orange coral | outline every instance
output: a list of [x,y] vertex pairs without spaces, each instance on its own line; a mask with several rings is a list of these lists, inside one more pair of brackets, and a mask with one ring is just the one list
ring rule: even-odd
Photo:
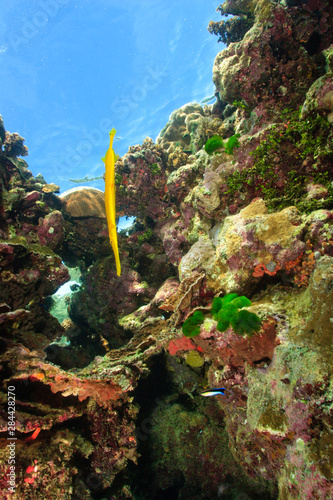
[[71,395],[77,396],[80,402],[90,397],[96,401],[99,406],[107,406],[107,402],[110,400],[117,400],[120,396],[122,392],[121,387],[111,381],[98,379],[82,379],[75,377],[70,378],[64,375],[60,374],[54,378],[54,382],[49,383],[52,392],[55,393],[60,391],[64,397]]
[[304,253],[303,251],[297,258],[297,259],[289,261],[285,263],[285,269],[288,274],[294,269],[300,265],[302,261]]
[[311,252],[308,256],[306,260],[303,260],[302,265],[298,267],[300,267],[300,273],[299,275],[295,275],[294,279],[296,284],[298,285],[298,287],[304,286],[308,286],[310,277],[314,268],[316,262],[314,254],[314,252]]
[[26,444],[28,442],[30,442],[36,439],[39,434],[41,430],[40,426],[39,428],[35,429],[35,430],[32,435],[26,438],[25,440]]
[[277,271],[281,269],[279,262],[273,265],[275,265],[274,269],[270,270],[264,265],[266,264],[258,264],[255,268],[253,273],[252,273],[254,277],[260,277],[264,275],[265,273],[271,276],[274,276],[277,272]]

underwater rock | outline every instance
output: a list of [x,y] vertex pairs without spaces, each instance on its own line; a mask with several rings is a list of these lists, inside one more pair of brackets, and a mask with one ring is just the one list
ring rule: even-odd
[[21,242],[0,242],[0,301],[6,303],[11,311],[0,314],[0,321],[3,338],[11,341],[20,342],[31,349],[35,349],[44,355],[43,349],[55,338],[63,333],[63,329],[58,322],[49,312],[44,299],[55,292],[63,284],[70,279],[67,269],[61,262],[61,258],[52,253],[50,249],[45,251],[46,247],[35,245],[28,245],[23,238]]
[[[73,458],[72,449],[82,457],[90,457],[90,466],[91,484],[85,477],[86,488],[91,488],[92,480],[100,487],[110,485],[116,473],[123,469],[129,459],[136,461],[134,429],[133,421],[137,412],[134,406],[128,407],[127,397],[123,395],[121,386],[116,382],[111,382],[110,373],[107,381],[78,374],[74,375],[64,371],[52,364],[42,362],[36,354],[18,346],[7,351],[4,361],[16,375],[15,385],[16,395],[24,406],[23,410],[16,408],[16,430],[18,439],[17,443],[16,466],[19,470],[25,469],[30,462],[26,437],[35,429],[39,429],[40,433],[32,445],[36,459],[38,473],[35,477],[36,484],[43,484],[43,495],[51,487],[52,481],[61,476],[61,469],[71,470],[70,463]],[[53,454],[39,452],[48,442]],[[22,481],[17,486],[19,492],[25,493],[27,485]],[[59,430],[59,424],[66,425],[67,421],[73,431],[69,433],[65,428]],[[82,436],[82,428],[89,429],[89,438]],[[59,456],[57,463],[52,465],[54,454]],[[106,473],[112,461],[113,474]],[[46,476],[39,474],[41,470],[50,471]],[[77,474],[77,470],[69,474],[71,478]],[[109,453],[105,454],[107,441]],[[119,411],[111,410],[112,405]],[[67,485],[67,479],[62,482]],[[48,441],[51,433],[52,439]],[[60,498],[66,498],[63,494]]]
[[64,220],[62,215],[60,211],[55,210],[43,218],[39,220],[39,224],[37,228],[37,233],[40,244],[47,246],[54,251],[59,251],[63,242],[65,237],[64,228]]
[[[97,255],[102,258],[113,253],[109,240],[106,219],[90,217],[86,218],[72,218],[70,221],[64,213],[65,225],[64,223],[65,235],[62,254],[64,262],[70,267],[79,267],[83,270],[87,269],[95,260]],[[118,234],[118,242],[122,241]]]
[[59,193],[60,191],[60,187],[57,185],[53,183],[49,184],[45,183],[44,185],[43,183],[42,191],[46,193]]
[[219,36],[218,41],[224,43],[228,46],[232,43],[240,41],[248,30],[253,26],[253,16],[249,8],[244,9],[243,5],[247,3],[242,1],[242,9],[241,11],[236,8],[235,10],[229,7],[233,3],[225,2],[217,9],[223,14],[229,15],[233,13],[237,15],[225,21],[216,22],[212,21],[210,22],[207,29],[211,33]]
[[192,196],[194,197],[194,202],[198,210],[206,217],[210,218],[214,215],[214,211],[220,207],[221,203],[221,189],[223,182],[221,175],[212,169],[206,168],[203,180],[199,185],[194,188],[192,192]]
[[331,354],[333,347],[331,320],[333,316],[333,256],[324,255],[317,262],[313,272],[309,281],[308,293],[311,298],[311,314],[304,329],[304,335],[306,339],[306,344],[310,346],[318,352],[323,360],[328,363],[329,371],[333,370],[333,362]]
[[6,156],[11,157],[24,156],[28,155],[28,148],[22,143],[26,140],[17,133],[11,133],[6,131],[5,135],[5,139],[3,142],[3,151]]
[[193,160],[191,153],[194,154],[199,151],[209,138],[216,134],[220,135],[224,137],[229,127],[225,125],[220,118],[221,110],[219,106],[220,100],[212,107],[206,106],[203,108],[199,103],[189,103],[176,110],[170,115],[169,120],[160,133],[156,140],[157,144],[161,146],[169,155],[168,164],[168,168],[171,172],[174,168],[178,168],[182,164],[186,164],[184,153],[189,154],[188,163]]
[[[332,316],[331,282],[332,278],[332,257],[326,256],[320,259],[311,277],[309,287],[301,293],[274,289],[268,290],[255,305],[256,310],[266,317],[260,332],[249,338],[243,338],[230,331],[222,333],[217,332],[214,320],[207,319],[202,326],[200,335],[190,340],[190,349],[201,348],[205,357],[211,359],[208,378],[211,387],[226,387],[225,395],[216,401],[225,413],[232,454],[250,475],[256,475],[256,468],[261,464],[261,476],[274,484],[278,478],[280,491],[285,491],[286,497],[303,496],[308,490],[314,498],[329,498],[331,493],[332,463],[328,434],[332,423],[331,403],[327,404],[330,399],[330,385],[327,373],[332,373],[331,353],[333,348],[329,317]],[[182,351],[177,350],[173,353],[183,358]],[[311,470],[311,474],[304,476],[306,470]],[[316,496],[317,489],[321,496]]]
[[81,186],[69,189],[59,196],[62,204],[62,211],[65,221],[64,227],[66,235],[64,243],[63,256],[65,262],[71,267],[75,267],[86,268],[94,261],[97,255],[102,257],[112,253],[109,241],[105,210],[104,192],[98,189]]
[[170,203],[166,183],[167,155],[160,146],[154,144],[151,138],[146,138],[143,142],[142,146],[131,146],[128,152],[123,157],[118,159],[116,165],[117,213],[122,215],[139,217],[143,220],[148,216],[155,222],[164,217],[170,207]]
[[196,243],[194,243],[189,251],[182,259],[179,265],[179,269],[180,279],[182,280],[190,276],[194,269],[204,269],[207,274],[210,274],[216,270],[213,269],[215,261],[215,248],[212,242],[208,239],[200,238]]
[[192,246],[190,250],[184,257],[179,265],[180,275],[182,279],[189,277],[194,270],[200,269],[204,270],[211,285],[215,290],[236,291],[250,287],[253,282],[252,272],[255,266],[260,263],[267,263],[271,261],[278,262],[282,265],[291,260],[295,259],[305,249],[305,244],[301,240],[302,220],[300,215],[294,207],[287,208],[280,212],[268,214],[264,201],[256,198],[252,203],[235,215],[225,217],[224,221],[211,230],[211,240],[200,240]]
[[186,227],[181,219],[175,220],[176,219],[172,219],[164,221],[158,224],[156,229],[162,241],[164,250],[169,260],[172,264],[177,265],[181,260],[185,252],[189,245],[187,239],[185,235],[185,231]]
[[23,238],[17,242],[12,240],[5,242],[0,242],[1,264],[1,300],[9,304],[12,310],[18,309],[27,306],[31,300],[37,297],[42,298],[52,294],[63,284],[70,279],[67,268],[61,263],[61,258],[45,248],[37,245],[27,245]]
[[110,347],[118,348],[126,343],[132,335],[131,331],[125,329],[119,325],[119,318],[135,311],[150,301],[156,293],[156,289],[150,286],[140,277],[139,273],[133,270],[129,272],[125,269],[120,278],[116,274],[115,267],[109,256],[96,261],[83,276],[81,289],[73,294],[70,306],[70,317],[86,331],[89,336],[105,339]]
[[[303,95],[303,90],[300,83],[306,81],[310,85],[314,79],[314,73],[315,67],[310,57],[301,45],[295,41],[293,34],[293,21],[287,9],[269,2],[270,6],[262,23],[257,20],[241,41],[234,43],[218,54],[215,60],[213,71],[213,79],[222,101],[231,104],[235,101],[243,99],[251,108],[257,106],[260,102],[265,101],[267,107],[280,107],[292,101],[300,103]],[[297,72],[297,85],[293,78]],[[282,93],[281,84],[285,88]]]
[[328,74],[321,77],[313,83],[306,95],[306,98],[303,104],[302,108],[301,115],[303,119],[308,117],[315,111],[323,114],[324,112],[327,116],[328,123],[333,123],[333,79],[332,75]]
[[2,151],[2,146],[5,140],[6,134],[6,133],[5,129],[2,115],[0,115],[0,147]]

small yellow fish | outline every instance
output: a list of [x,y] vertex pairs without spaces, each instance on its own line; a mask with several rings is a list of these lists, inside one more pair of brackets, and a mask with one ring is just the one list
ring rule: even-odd
[[121,268],[119,256],[116,225],[116,210],[115,187],[115,163],[118,157],[113,150],[113,141],[116,131],[114,128],[110,132],[110,145],[105,155],[102,159],[105,164],[105,206],[110,242],[112,246],[115,258],[117,274],[119,277],[121,273]]

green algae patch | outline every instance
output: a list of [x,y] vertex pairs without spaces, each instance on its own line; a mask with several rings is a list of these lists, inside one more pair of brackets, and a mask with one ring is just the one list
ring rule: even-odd
[[29,252],[45,256],[60,257],[56,254],[47,246],[36,243],[29,244],[24,236],[14,236],[12,239],[6,240],[0,239],[0,243],[3,244],[19,247],[20,246],[24,248],[28,252]]
[[52,251],[49,247],[34,243],[35,244],[30,244],[27,246],[27,250],[33,253],[43,255],[45,256],[60,257]]
[[[281,123],[270,125],[260,139],[260,144],[250,154],[253,158],[253,167],[232,173],[227,180],[228,188],[227,194],[233,195],[242,192],[247,191],[250,187],[255,190],[255,196],[259,196],[264,199],[270,211],[280,210],[293,204],[302,212],[308,213],[318,209],[333,207],[333,197],[332,174],[330,167],[333,156],[332,148],[331,127],[326,118],[318,114],[305,119],[300,119],[300,113],[285,109],[280,116]],[[309,195],[308,189],[309,185],[320,186],[323,194],[321,197]]]
[[200,311],[195,311],[190,317],[186,319],[182,326],[182,330],[184,335],[187,337],[193,337],[199,335],[200,331],[200,327],[204,320],[204,314]]
[[[251,336],[261,328],[261,319],[255,314],[243,308],[252,305],[251,301],[246,296],[239,296],[235,293],[231,293],[221,297],[216,297],[213,299],[211,312],[213,319],[218,322],[216,327],[218,331],[222,332],[231,326],[236,334],[243,335]],[[201,326],[204,321],[204,315],[202,311],[196,310],[193,314],[186,319],[182,326],[182,332],[187,337],[193,337],[200,334]]]
[[223,138],[218,135],[215,135],[208,139],[205,145],[205,151],[210,155],[219,151],[223,148],[225,153],[232,155],[235,148],[240,146],[239,138],[240,134],[238,133],[230,137],[224,144]]

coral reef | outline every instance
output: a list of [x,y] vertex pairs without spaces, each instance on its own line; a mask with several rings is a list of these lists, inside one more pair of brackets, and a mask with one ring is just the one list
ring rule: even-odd
[[174,111],[171,115],[168,122],[160,133],[157,139],[157,143],[165,149],[168,153],[172,153],[177,146],[187,153],[194,153],[195,151],[194,141],[195,133],[199,125],[204,119],[204,110],[198,103],[189,103]]
[[[136,216],[132,228],[118,233],[122,275],[117,277],[106,224],[102,192],[84,188],[57,197],[58,186],[32,174],[23,158],[28,153],[22,136],[8,133],[0,119],[0,365],[2,381],[0,423],[0,480],[3,499],[163,499],[259,498],[265,500],[306,499],[327,500],[333,497],[332,433],[333,423],[332,373],[333,261],[333,137],[332,128],[333,56],[332,3],[326,0],[274,1],[227,0],[218,10],[233,17],[221,23],[211,23],[209,29],[229,45],[216,56],[213,72],[217,101],[213,104],[189,103],[174,111],[155,143],[150,138],[131,148],[116,164],[117,216]],[[67,266],[76,268],[82,279],[66,299],[67,315],[62,324],[51,314],[52,295],[70,278]],[[224,386],[224,394],[202,399],[201,391]],[[204,145],[216,135],[221,146],[210,156]],[[15,449],[15,466],[8,462]],[[15,426],[11,417],[15,400]]]
[[68,190],[61,194],[60,197],[63,202],[63,211],[68,215],[75,218],[88,218],[86,217],[102,218],[106,218],[104,199],[104,193],[98,189],[79,186]]

